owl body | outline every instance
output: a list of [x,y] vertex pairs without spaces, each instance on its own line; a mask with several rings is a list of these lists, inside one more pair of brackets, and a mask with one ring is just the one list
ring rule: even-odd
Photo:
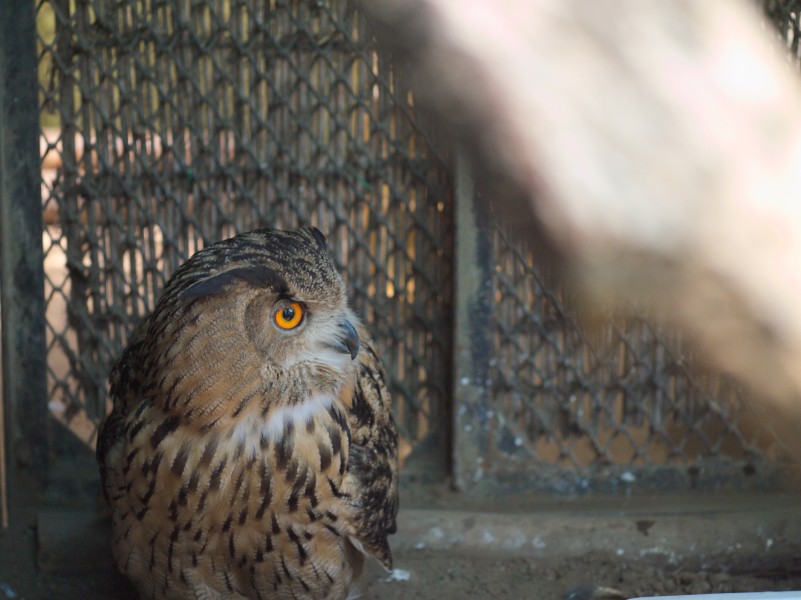
[[112,509],[113,548],[117,567],[133,581],[143,598],[276,598],[341,600],[346,597],[366,555],[372,555],[388,568],[392,563],[386,535],[394,531],[397,506],[397,439],[383,370],[365,328],[359,324],[345,302],[344,287],[316,230],[289,232],[266,230],[233,238],[203,250],[181,267],[165,288],[153,314],[138,327],[110,377],[114,408],[102,428],[97,449],[104,489]]

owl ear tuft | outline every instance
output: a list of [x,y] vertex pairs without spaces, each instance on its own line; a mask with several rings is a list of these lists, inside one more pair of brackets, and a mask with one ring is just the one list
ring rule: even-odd
[[262,265],[237,268],[221,272],[196,282],[183,291],[179,296],[182,301],[187,301],[224,294],[236,282],[241,281],[254,287],[271,288],[275,290],[278,295],[288,294],[288,287],[286,281],[274,270]]
[[318,245],[321,249],[326,250],[327,248],[325,235],[316,227],[312,227],[308,229],[308,230],[312,237],[317,241]]

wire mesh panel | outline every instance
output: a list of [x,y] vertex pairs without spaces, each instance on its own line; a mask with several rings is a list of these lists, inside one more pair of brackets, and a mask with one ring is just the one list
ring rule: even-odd
[[[460,329],[468,323],[471,352],[457,360],[456,477],[462,489],[494,490],[497,486],[564,493],[612,492],[648,489],[672,490],[721,487],[779,487],[786,472],[786,454],[758,406],[731,379],[699,370],[699,360],[676,333],[641,317],[583,320],[555,273],[550,273],[525,241],[511,238],[500,223],[479,214],[476,227],[479,276],[472,290],[461,274],[457,288],[457,308],[469,318],[460,321]],[[460,244],[459,261],[466,260]],[[468,303],[462,296],[467,288]],[[464,237],[459,217],[460,237]]]
[[244,230],[266,226],[290,228],[313,223],[323,231],[349,285],[354,306],[372,330],[392,380],[396,413],[404,441],[404,454],[429,437],[443,438],[448,376],[452,249],[451,189],[445,168],[418,126],[412,95],[402,87],[390,59],[376,50],[363,18],[344,1],[256,0],[38,0],[43,121],[49,126],[43,145],[46,273],[51,406],[54,413],[90,446],[105,410],[105,375],[136,321],[149,311],[166,279],[182,261],[206,244]]
[[[634,318],[619,319],[589,327],[580,325],[560,286],[548,274],[533,267],[535,257],[523,245],[514,243],[497,227],[492,233],[492,247],[497,263],[491,291],[495,305],[492,318],[491,343],[494,350],[488,374],[492,413],[487,458],[501,474],[522,464],[540,469],[547,477],[550,469],[574,475],[570,485],[612,487],[640,482],[645,485],[713,484],[741,476],[747,477],[784,456],[777,440],[744,393],[728,378],[698,371],[698,362],[675,332],[654,327],[649,320]],[[549,481],[546,476],[540,483],[565,486],[565,477]]]

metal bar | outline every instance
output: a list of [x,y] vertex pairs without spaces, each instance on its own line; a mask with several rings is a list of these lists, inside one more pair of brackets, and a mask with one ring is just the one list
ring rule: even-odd
[[0,2],[0,316],[2,320],[2,376],[5,419],[6,455],[10,465],[29,465],[43,478],[47,455],[47,428],[45,325],[42,241],[42,220],[38,144],[39,133],[37,91],[37,62],[35,50],[34,2]]
[[[9,524],[8,507],[7,479],[6,472],[7,468],[5,446],[5,430],[4,407],[3,380],[3,357],[2,344],[0,344],[0,529],[7,528]],[[0,319],[0,340],[2,340],[3,330],[2,319]],[[0,309],[2,303],[0,300]]]
[[489,223],[483,211],[483,204],[477,201],[471,174],[464,158],[459,156],[456,168],[456,249],[454,341],[453,416],[453,465],[454,483],[459,490],[466,490],[482,479],[485,471],[484,457],[488,455],[488,377],[491,354],[489,339],[492,309]]

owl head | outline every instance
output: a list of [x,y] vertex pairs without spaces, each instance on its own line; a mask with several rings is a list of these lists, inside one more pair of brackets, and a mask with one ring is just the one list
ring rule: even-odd
[[224,415],[235,416],[252,404],[253,397],[272,399],[273,405],[301,402],[312,395],[335,394],[355,377],[354,361],[360,349],[357,320],[347,305],[345,285],[327,250],[324,236],[315,228],[292,231],[265,229],[239,235],[202,249],[182,265],[167,284],[148,325],[148,338],[153,340],[149,369],[156,389],[168,409],[182,412],[188,418],[218,418]]

